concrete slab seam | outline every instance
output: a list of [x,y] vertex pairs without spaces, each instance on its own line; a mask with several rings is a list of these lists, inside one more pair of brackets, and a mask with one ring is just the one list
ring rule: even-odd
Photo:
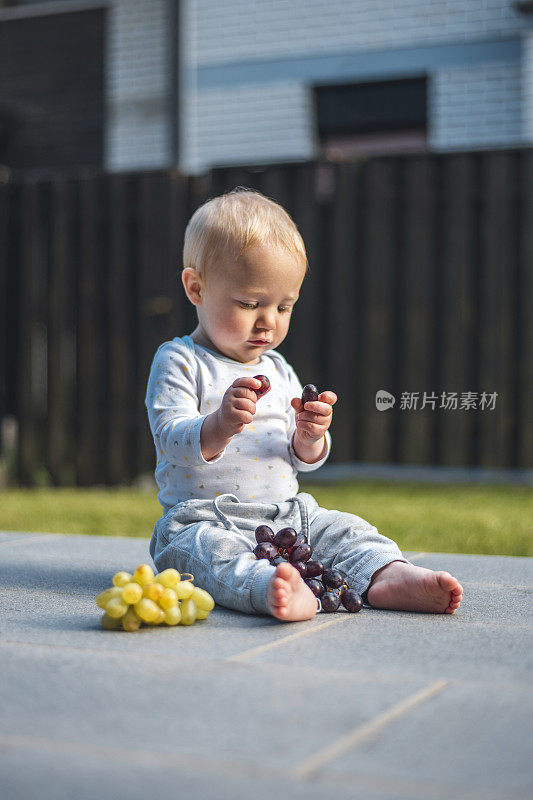
[[[22,536],[12,539],[1,540],[0,545],[11,545],[29,542],[35,542],[37,538],[39,542],[45,541],[51,539],[55,539],[64,536],[64,534],[51,533],[49,534],[43,534],[28,532],[20,532]],[[12,533],[18,533],[17,531]]]
[[500,589],[509,589],[520,590],[533,591],[533,585],[524,585],[510,584],[481,582],[471,581],[463,581],[461,585],[464,587],[479,587],[491,589],[495,588]]
[[303,636],[310,635],[322,630],[330,626],[346,620],[344,616],[340,619],[334,619],[292,634],[288,635],[269,643],[255,647],[236,655],[230,657],[225,661],[234,662],[243,661],[251,657],[275,648],[299,638]]
[[[39,553],[34,560],[36,563],[42,561],[51,561],[60,565],[64,562],[71,564],[75,564],[78,562],[88,565],[87,557],[79,557],[68,555],[63,555],[61,556],[57,554],[50,555]],[[95,567],[105,567],[110,569],[110,580],[112,579],[112,575],[118,570],[117,566],[113,566],[113,561],[109,558],[105,559],[91,558],[90,566],[90,570],[94,570]],[[11,543],[17,543],[21,541],[17,539],[18,540],[11,540]]]
[[[0,734],[0,747],[8,752],[18,750],[55,753],[62,757],[68,754],[99,758],[101,763],[120,761],[148,766],[160,766],[168,770],[195,772],[200,769],[203,774],[223,778],[247,777],[272,779],[272,767],[252,762],[231,761],[226,757],[222,760],[189,753],[173,753],[169,760],[169,753],[127,748],[105,746],[16,734]],[[379,790],[395,797],[402,790],[411,797],[423,800],[441,800],[444,795],[452,797],[457,788],[434,783],[430,784],[418,781],[401,779],[397,775],[393,778],[355,774],[338,774],[329,772],[324,775],[318,775],[315,780],[330,789],[333,785],[341,787],[353,787],[355,780],[360,791]],[[463,787],[461,794],[462,800],[523,800],[523,796],[507,792],[503,793]],[[299,783],[285,769],[276,769],[276,779]]]
[[[174,752],[171,759],[168,753],[143,749],[125,748],[108,745],[102,746],[87,742],[47,739],[40,737],[16,734],[6,734],[0,733],[0,747],[12,748],[17,747],[26,749],[56,752],[62,755],[69,753],[75,755],[93,756],[108,760],[118,759],[139,764],[164,766],[166,767],[200,769],[224,776],[244,775],[248,772],[253,773],[260,769],[258,765],[232,761],[200,756],[196,754]],[[271,773],[270,766],[264,773]]]
[[461,623],[467,626],[490,630],[492,629],[512,632],[513,631],[533,631],[533,624],[519,624],[507,622],[499,622],[495,620],[485,621],[480,621],[473,619],[467,619],[461,618]]
[[400,794],[407,797],[411,800],[438,800],[460,796],[460,800],[524,800],[523,794],[518,795],[507,790],[503,792],[482,788],[468,787],[461,785],[458,796],[458,787],[435,782],[430,783],[418,780],[414,777],[410,780],[397,776],[389,778],[382,775],[370,775],[357,772],[338,773],[330,771],[313,777],[313,782],[319,784],[323,783],[328,789],[328,796],[331,796],[333,786],[344,787],[353,790],[355,785],[360,793],[357,797],[363,797],[366,792],[380,792],[380,800],[395,800]]
[[[25,647],[34,649],[39,648],[45,648],[54,652],[58,650],[76,652],[86,652],[98,657],[118,658],[123,660],[125,653],[133,664],[133,658],[145,658],[154,659],[160,664],[162,652],[156,651],[139,651],[116,649],[104,649],[60,644],[56,643],[28,642],[17,640],[0,639],[0,647],[5,649]],[[470,678],[461,678],[461,680],[454,679],[454,685],[477,687],[483,687],[494,690],[512,686],[520,690],[526,695],[533,693],[533,687],[528,683],[520,683],[513,679],[512,684],[508,681],[483,678],[476,679]],[[175,658],[181,666],[192,664],[220,664],[221,660],[215,657],[209,658],[203,658],[200,663],[196,657],[190,656],[185,659],[177,653]],[[266,662],[256,664],[256,669],[265,669],[270,676],[273,671],[289,669],[286,663]],[[389,683],[396,680],[398,676],[393,672],[380,671],[372,673],[372,681]],[[364,670],[351,669],[350,676],[362,680],[368,679],[368,672]],[[330,674],[339,678],[346,674],[338,670],[327,670],[321,667],[320,675]],[[405,671],[402,678],[415,681],[421,677],[418,673]],[[172,654],[165,654],[165,662],[171,665],[173,658]],[[315,668],[302,667],[298,668],[304,672],[312,672]]]
[[384,712],[337,739],[327,746],[310,755],[298,764],[291,770],[290,775],[295,779],[309,779],[314,777],[317,772],[329,763],[351,750],[378,733],[388,725],[414,708],[438,694],[451,684],[449,680],[438,680],[400,702]]
[[[100,657],[123,658],[126,654],[129,659],[138,658],[151,658],[161,662],[162,652],[154,651],[138,651],[119,649],[109,649],[72,645],[67,645],[56,642],[31,642],[19,640],[0,639],[0,648],[14,647],[17,648],[23,647],[32,648],[45,648],[54,652],[58,650],[74,652],[87,653]],[[216,658],[204,658],[201,662],[216,663],[220,664],[220,659]],[[125,632],[117,631],[109,631],[104,634],[109,634],[123,636]],[[165,653],[165,662],[170,664],[172,659],[172,655]],[[178,652],[174,657],[181,664],[183,664],[183,658]],[[196,658],[194,663],[199,663]],[[191,663],[194,658],[191,656]]]

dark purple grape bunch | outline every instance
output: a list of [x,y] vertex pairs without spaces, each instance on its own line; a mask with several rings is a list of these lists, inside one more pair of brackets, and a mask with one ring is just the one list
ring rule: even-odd
[[258,543],[254,551],[257,558],[267,558],[274,566],[284,561],[288,562],[298,570],[301,576],[305,579],[307,570],[306,563],[311,557],[311,548],[303,534],[298,534],[293,528],[287,527],[282,529],[275,534],[267,525],[259,525],[255,532],[255,536]]
[[293,528],[288,527],[282,529],[275,534],[269,526],[261,525],[256,528],[255,535],[257,545],[253,551],[258,559],[266,558],[271,564],[276,565],[285,561],[291,564],[299,573],[316,597],[320,598],[323,610],[327,612],[337,611],[341,603],[348,612],[358,612],[363,606],[362,600],[358,593],[349,587],[342,573],[334,569],[325,569],[320,561],[311,559],[312,549],[306,538],[302,533],[298,534]]
[[355,613],[361,610],[363,603],[362,599],[358,593],[348,585],[343,574],[338,570],[332,568],[324,570],[322,576],[322,580],[325,590],[321,598],[322,606],[325,611],[330,612],[336,611],[342,604],[346,610]]

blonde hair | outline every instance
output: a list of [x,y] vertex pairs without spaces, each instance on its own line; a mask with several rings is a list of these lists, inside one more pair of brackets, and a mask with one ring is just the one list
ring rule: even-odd
[[205,277],[210,271],[214,273],[224,257],[235,261],[249,248],[255,245],[275,248],[283,247],[308,269],[308,262],[304,243],[295,223],[282,206],[257,191],[243,187],[237,187],[231,191],[211,199],[198,208],[189,221],[185,231],[183,254],[183,268],[192,267]]

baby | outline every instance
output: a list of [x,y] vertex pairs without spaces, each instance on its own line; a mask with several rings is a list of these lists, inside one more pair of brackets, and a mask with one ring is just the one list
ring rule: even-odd
[[[302,385],[286,359],[275,349],[284,341],[307,269],[306,248],[293,220],[281,206],[255,191],[239,188],[204,203],[192,216],[185,233],[182,280],[188,300],[197,307],[198,325],[191,334],[162,344],[153,359],[145,402],[157,453],[156,478],[164,514],[155,527],[149,549],[158,570],[171,567],[194,574],[196,584],[206,589],[219,605],[253,614],[270,614],[282,621],[310,620],[321,606],[297,570],[287,562],[275,566],[254,556],[256,526],[267,523],[275,532],[286,526],[305,534],[313,549],[313,558],[346,574],[348,583],[374,608],[453,614],[462,600],[462,586],[447,572],[435,572],[409,563],[396,545],[359,516],[319,507],[312,495],[298,491],[297,473],[314,471],[327,460],[331,445],[330,427],[337,396],[333,391],[322,391],[317,401],[301,404]],[[270,381],[270,392],[258,397],[261,382],[255,376],[264,374]]]

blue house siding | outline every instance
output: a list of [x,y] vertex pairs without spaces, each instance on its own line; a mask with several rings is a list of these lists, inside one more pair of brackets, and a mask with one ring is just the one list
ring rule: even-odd
[[[85,7],[106,9],[104,163],[111,170],[146,169],[173,166],[176,150],[180,169],[193,173],[230,163],[306,160],[321,153],[313,94],[314,85],[425,78],[427,82],[427,125],[425,146],[436,151],[533,144],[533,15],[518,12],[515,0],[238,0],[177,0],[179,20],[173,19],[171,0],[65,0],[61,3],[44,1],[32,4],[0,7],[0,23],[21,17],[81,12]],[[180,106],[177,113],[172,108],[176,82],[179,86]],[[179,76],[173,75],[175,47],[179,55]],[[417,131],[418,140],[424,147],[424,132]]]
[[[516,37],[505,40],[499,39],[398,48],[357,52],[350,51],[336,54],[316,54],[312,56],[296,56],[245,61],[215,65],[198,66],[197,75],[197,84],[199,91],[252,84],[259,87],[277,82],[297,81],[306,83],[325,82],[345,82],[389,78],[449,68],[465,67],[491,63],[521,63],[521,40]],[[189,67],[189,80],[194,79],[193,72]]]
[[430,112],[430,141],[432,148],[439,151],[485,147],[516,146],[523,143],[521,105],[521,63],[491,63],[464,67],[452,68],[438,71],[434,76],[430,95],[433,106]]
[[510,0],[392,0],[382,3],[348,0],[273,0],[261,4],[210,0],[183,2],[183,29],[189,32],[183,42],[182,65],[181,167],[195,173],[216,164],[310,159],[319,153],[312,88],[316,84],[351,83],[426,76],[428,89],[427,147],[437,151],[527,144],[533,140],[528,108],[529,72],[525,66],[525,43],[532,25],[528,17],[517,12]]

